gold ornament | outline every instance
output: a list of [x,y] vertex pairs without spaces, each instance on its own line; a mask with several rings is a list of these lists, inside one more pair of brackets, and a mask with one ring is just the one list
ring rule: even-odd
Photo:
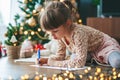
[[28,25],[32,27],[36,26],[36,21],[33,17],[31,18],[27,21]]
[[28,2],[28,0],[23,0],[22,2],[25,4],[29,3]]
[[35,10],[32,11],[33,16],[38,16],[38,12]]

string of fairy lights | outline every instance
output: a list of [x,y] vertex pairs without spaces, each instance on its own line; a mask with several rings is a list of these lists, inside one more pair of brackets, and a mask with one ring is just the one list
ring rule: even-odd
[[[82,69],[78,71],[61,70],[60,71],[59,73],[55,73],[48,77],[47,74],[41,74],[38,72],[34,72],[36,73],[31,75],[29,74],[25,74],[21,76],[20,75],[20,80],[120,80],[120,70],[115,68],[107,68],[103,69],[105,68],[96,67],[96,68],[89,67],[87,68],[82,70]],[[10,77],[9,75],[8,80],[14,80],[11,75]],[[82,73],[79,73],[80,72]]]

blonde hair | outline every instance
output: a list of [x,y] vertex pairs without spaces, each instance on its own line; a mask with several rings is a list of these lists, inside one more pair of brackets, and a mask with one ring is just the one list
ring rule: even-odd
[[62,25],[68,20],[66,19],[71,19],[71,12],[69,8],[65,6],[66,5],[61,2],[57,1],[53,1],[51,2],[47,5],[45,9],[40,16],[40,20],[41,28],[44,30],[49,30],[57,28],[61,25]]

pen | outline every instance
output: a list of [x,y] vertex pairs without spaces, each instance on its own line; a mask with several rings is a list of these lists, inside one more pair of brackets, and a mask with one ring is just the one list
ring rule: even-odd
[[39,60],[40,58],[40,49],[38,49],[37,54]]

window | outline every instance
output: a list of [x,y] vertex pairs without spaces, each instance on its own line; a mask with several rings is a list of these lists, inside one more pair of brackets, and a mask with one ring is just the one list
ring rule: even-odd
[[14,23],[14,15],[17,13],[19,13],[19,9],[18,6],[19,8],[17,0],[0,0],[0,41],[4,42],[5,38],[4,35],[6,32],[6,28],[9,22],[12,23]]

